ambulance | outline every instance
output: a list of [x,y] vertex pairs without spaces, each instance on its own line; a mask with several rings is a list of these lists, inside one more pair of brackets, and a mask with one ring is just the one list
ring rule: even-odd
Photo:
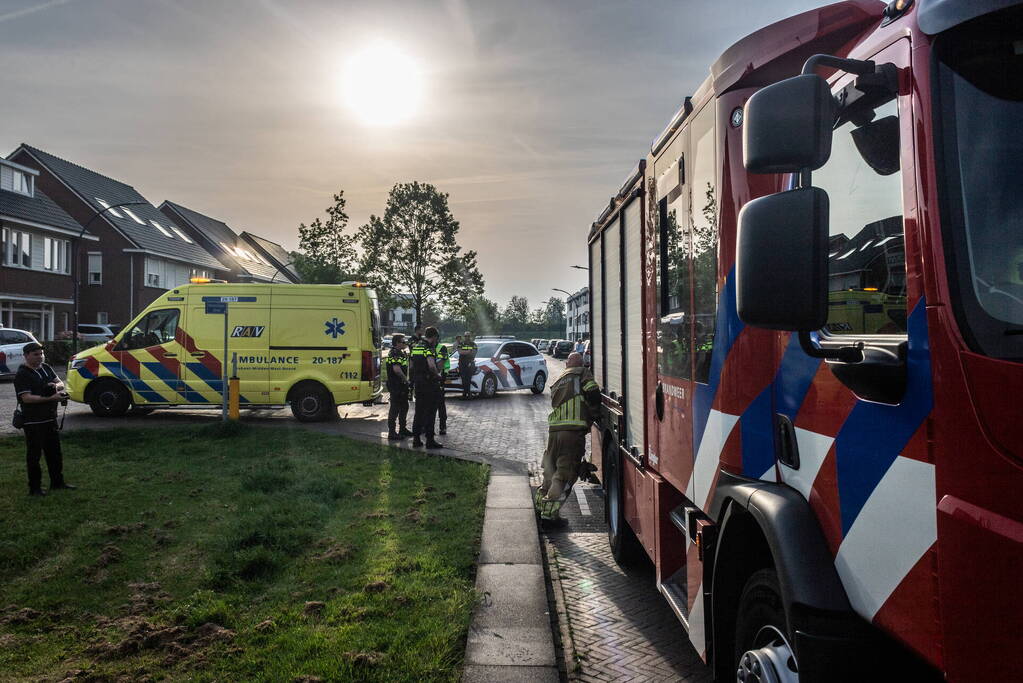
[[196,278],[191,283],[167,291],[106,344],[80,352],[68,363],[67,384],[71,400],[88,404],[96,415],[109,416],[150,412],[156,408],[179,406],[218,406],[222,404],[225,378],[238,377],[240,407],[290,406],[299,421],[319,421],[335,417],[337,404],[371,403],[381,395],[380,354],[382,340],[377,295],[364,283],[350,282],[339,285],[314,285],[219,283]]

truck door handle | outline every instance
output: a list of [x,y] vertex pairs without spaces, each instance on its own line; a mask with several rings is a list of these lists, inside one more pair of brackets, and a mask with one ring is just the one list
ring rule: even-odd
[[[190,356],[195,357],[202,357],[208,354],[204,351],[200,351],[198,352],[191,352]],[[169,355],[171,354],[166,354]]]

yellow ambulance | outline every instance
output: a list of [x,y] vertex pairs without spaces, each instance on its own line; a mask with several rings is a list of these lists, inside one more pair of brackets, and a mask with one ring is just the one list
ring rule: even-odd
[[317,421],[335,417],[337,404],[374,402],[381,394],[380,351],[382,341],[376,292],[361,282],[328,285],[256,284],[194,281],[166,292],[106,344],[83,351],[70,360],[66,381],[71,400],[88,404],[98,416],[119,416],[131,411],[141,413],[165,406],[220,406],[225,376],[238,379],[240,407],[289,405],[298,421]]

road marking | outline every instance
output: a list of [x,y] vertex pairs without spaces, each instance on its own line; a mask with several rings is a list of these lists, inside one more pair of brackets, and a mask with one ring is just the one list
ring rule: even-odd
[[574,489],[579,503],[580,513],[585,516],[590,516],[591,513],[583,491],[582,487],[577,487]]

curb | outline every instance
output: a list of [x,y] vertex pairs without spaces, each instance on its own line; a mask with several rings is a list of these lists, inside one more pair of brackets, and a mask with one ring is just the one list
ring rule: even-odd
[[473,614],[468,636],[462,681],[469,683],[485,681],[560,681],[548,608],[546,580],[534,508],[530,492],[528,474],[498,474],[492,470],[488,490],[477,574],[477,590],[483,596]]

